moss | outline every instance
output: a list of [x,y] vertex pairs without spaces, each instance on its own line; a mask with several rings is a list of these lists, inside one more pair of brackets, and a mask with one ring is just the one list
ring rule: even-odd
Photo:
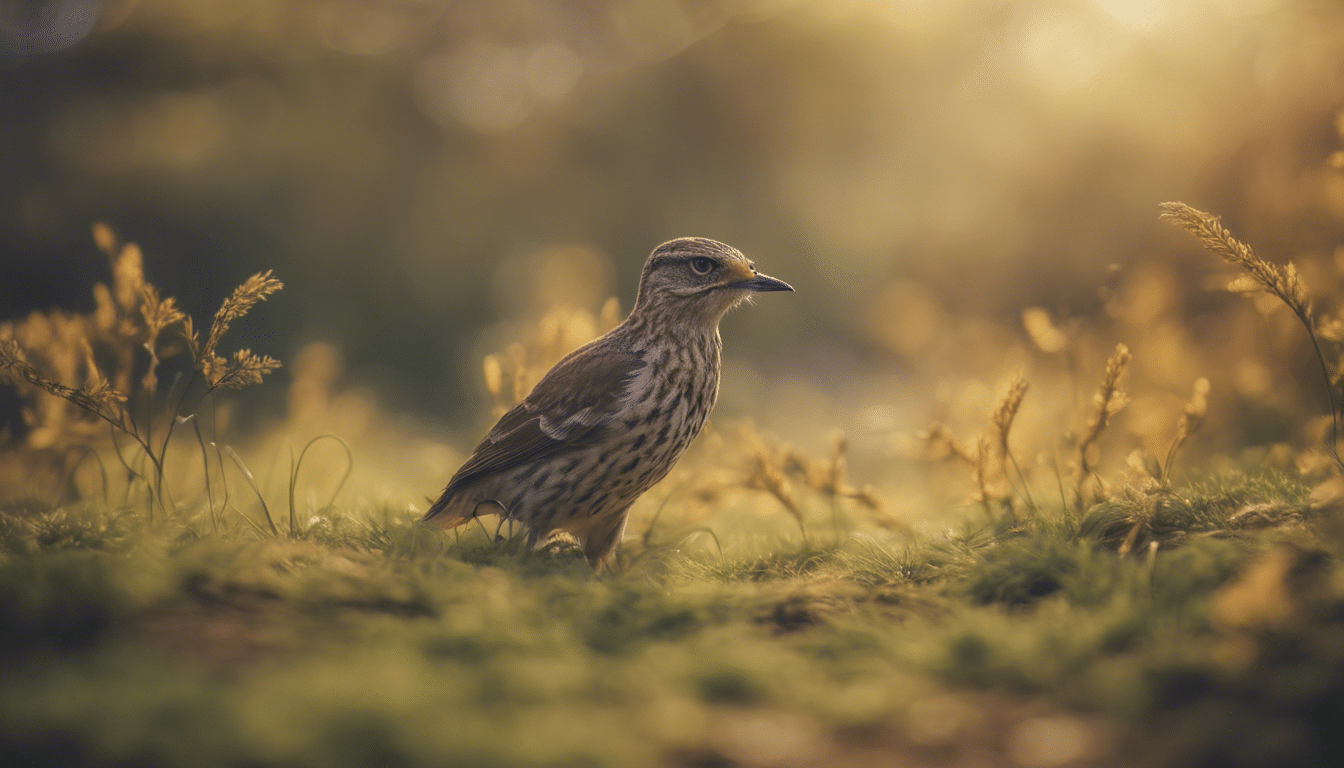
[[[1209,724],[1265,721],[1245,764],[1316,754],[1333,743],[1328,728],[1344,688],[1344,591],[1329,532],[1308,524],[1300,486],[1282,479],[1245,476],[1212,479],[1172,492],[1183,501],[1169,523],[1190,526],[1182,538],[1161,532],[1158,546],[1121,553],[1089,520],[1134,512],[1107,507],[1080,518],[1054,512],[900,543],[857,536],[832,546],[669,550],[597,579],[569,552],[533,552],[474,533],[455,540],[390,513],[333,518],[296,539],[191,533],[190,521],[150,525],[97,506],[68,511],[57,527],[6,518],[0,570],[0,626],[6,645],[0,687],[0,755],[9,761],[166,765],[605,765],[724,755],[725,723],[782,712],[805,718],[830,739],[862,732],[866,739],[900,738],[900,714],[931,696],[981,689],[996,702],[1046,701],[1107,716],[1118,733],[1142,733],[1151,718],[1197,760],[1220,759]],[[1276,504],[1298,513],[1252,529],[1237,524],[1236,510],[1248,504]],[[1256,590],[1296,596],[1274,625],[1260,625]],[[1301,568],[1258,565],[1291,540]]]

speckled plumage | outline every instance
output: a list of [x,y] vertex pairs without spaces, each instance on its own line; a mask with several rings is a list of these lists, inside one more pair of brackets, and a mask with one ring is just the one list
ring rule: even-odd
[[457,472],[424,519],[446,528],[465,523],[478,514],[500,512],[527,525],[532,543],[562,531],[578,539],[592,567],[599,570],[609,562],[621,538],[629,508],[637,498],[665,476],[705,424],[717,398],[721,341],[717,327],[722,315],[756,291],[793,290],[785,283],[756,273],[753,264],[732,247],[704,238],[683,238],[659,245],[645,263],[635,305],[627,319],[613,330],[565,357],[542,378],[524,401],[503,416]]

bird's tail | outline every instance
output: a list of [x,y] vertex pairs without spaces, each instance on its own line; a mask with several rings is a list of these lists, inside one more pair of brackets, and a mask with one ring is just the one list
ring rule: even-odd
[[422,522],[428,522],[444,529],[451,529],[468,522],[472,516],[465,510],[458,494],[454,493],[452,489],[446,489],[431,506],[422,519]]

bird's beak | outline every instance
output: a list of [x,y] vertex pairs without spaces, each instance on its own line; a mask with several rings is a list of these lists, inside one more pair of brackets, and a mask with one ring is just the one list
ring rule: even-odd
[[757,274],[752,277],[738,280],[728,283],[726,287],[747,290],[755,292],[795,291],[790,285],[780,280],[761,274]]

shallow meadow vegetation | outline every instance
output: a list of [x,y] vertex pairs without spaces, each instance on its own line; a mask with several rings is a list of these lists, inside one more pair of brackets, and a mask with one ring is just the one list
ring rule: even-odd
[[[890,765],[959,768],[1328,765],[1344,748],[1344,459],[1344,4],[1335,0],[713,0],[510,0],[24,0],[0,6],[0,766],[661,766],[693,768]],[[446,534],[418,521],[483,433],[567,353],[614,326],[630,309],[644,256],[658,243],[689,234],[725,241],[794,288],[724,317],[721,392],[709,424],[674,470],[634,504],[617,563],[598,577],[565,540],[531,551],[524,530],[489,515]]]
[[[463,454],[339,384],[339,353],[327,344],[306,347],[293,362],[284,419],[240,429],[228,391],[259,385],[280,361],[245,349],[224,357],[227,331],[282,287],[268,272],[251,277],[227,298],[204,331],[144,276],[139,250],[99,224],[94,239],[108,257],[114,284],[96,287],[93,314],[39,313],[0,328],[0,367],[25,404],[28,433],[4,447],[5,497],[0,504],[0,754],[8,764],[95,765],[1181,765],[1280,765],[1311,761],[1339,749],[1344,680],[1344,496],[1336,451],[1340,324],[1314,308],[1296,267],[1264,261],[1209,214],[1174,203],[1161,210],[1240,271],[1233,290],[1266,294],[1288,309],[1313,348],[1330,408],[1300,442],[1246,447],[1239,456],[1192,452],[1220,377],[1197,378],[1154,435],[1118,456],[1114,425],[1137,396],[1128,370],[1143,362],[1140,338],[1098,355],[1042,309],[1025,311],[1021,331],[1046,359],[1063,355],[1094,390],[1049,431],[1026,420],[1035,400],[1069,402],[1055,382],[1012,375],[975,436],[939,423],[902,441],[899,461],[925,470],[958,504],[920,511],[899,485],[855,477],[845,437],[810,452],[747,424],[715,424],[670,477],[636,506],[616,572],[598,579],[564,543],[530,552],[519,530],[490,518],[448,534],[418,524],[424,498]],[[517,401],[560,356],[619,321],[615,298],[596,312],[554,311],[483,363],[483,385],[497,412]]]

